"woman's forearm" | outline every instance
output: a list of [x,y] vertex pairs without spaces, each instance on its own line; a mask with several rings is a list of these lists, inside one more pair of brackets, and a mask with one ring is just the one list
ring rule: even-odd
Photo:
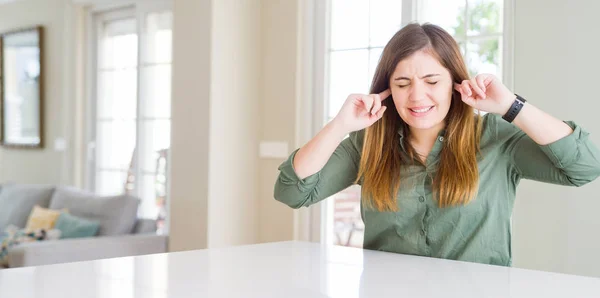
[[526,102],[519,113],[513,121],[513,123],[529,136],[533,140],[540,145],[547,145],[567,136],[573,132],[570,126],[558,119],[539,109],[528,102]]
[[296,154],[293,161],[293,166],[298,178],[303,179],[320,171],[325,165],[341,142],[347,134],[336,122],[331,121],[312,139],[299,150]]

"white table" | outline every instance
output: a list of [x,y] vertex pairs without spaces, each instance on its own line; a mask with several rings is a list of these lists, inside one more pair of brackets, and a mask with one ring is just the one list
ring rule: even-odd
[[56,265],[0,270],[0,297],[5,298],[81,298],[104,297],[132,298],[229,297],[378,297],[461,297],[600,297],[600,279],[429,258],[300,242],[282,242],[276,243],[112,259]]

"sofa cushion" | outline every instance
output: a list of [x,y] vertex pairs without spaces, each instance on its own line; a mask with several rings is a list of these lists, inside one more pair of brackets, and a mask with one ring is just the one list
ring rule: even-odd
[[24,228],[27,222],[29,216],[34,206],[48,207],[51,198],[55,188],[53,186],[43,185],[21,184],[6,184],[2,186],[2,190],[0,193],[0,231],[4,231],[4,229],[10,225],[14,225],[20,228]]
[[150,219],[143,219],[141,218],[136,221],[133,232],[135,234],[141,234],[156,233],[157,231],[157,224],[156,220]]
[[99,196],[91,193],[72,188],[63,187],[57,188],[51,200],[50,205],[50,209],[68,209],[70,214],[100,223],[100,227],[97,234],[99,236],[109,236],[130,234],[132,231],[137,218],[137,212],[140,201],[138,198],[125,195],[106,197]]

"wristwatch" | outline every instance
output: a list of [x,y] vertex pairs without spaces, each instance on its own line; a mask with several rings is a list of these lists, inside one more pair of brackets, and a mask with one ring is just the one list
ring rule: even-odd
[[505,115],[502,118],[506,121],[510,123],[514,120],[522,108],[526,101],[525,99],[517,94],[515,94],[516,98],[512,105]]

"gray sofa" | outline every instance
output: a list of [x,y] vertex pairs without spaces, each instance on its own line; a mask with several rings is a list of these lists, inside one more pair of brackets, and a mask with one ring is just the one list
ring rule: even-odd
[[157,235],[155,221],[150,219],[142,219],[137,217],[138,207],[141,201],[137,198],[125,195],[109,197],[100,197],[94,194],[69,187],[47,185],[11,184],[0,185],[0,234],[10,225],[24,228],[34,205],[57,210],[67,209],[70,214],[100,222],[100,227],[95,237],[69,239],[49,240],[19,244],[8,250],[8,262],[10,268],[17,267],[34,266],[128,256],[167,252],[167,235]]

